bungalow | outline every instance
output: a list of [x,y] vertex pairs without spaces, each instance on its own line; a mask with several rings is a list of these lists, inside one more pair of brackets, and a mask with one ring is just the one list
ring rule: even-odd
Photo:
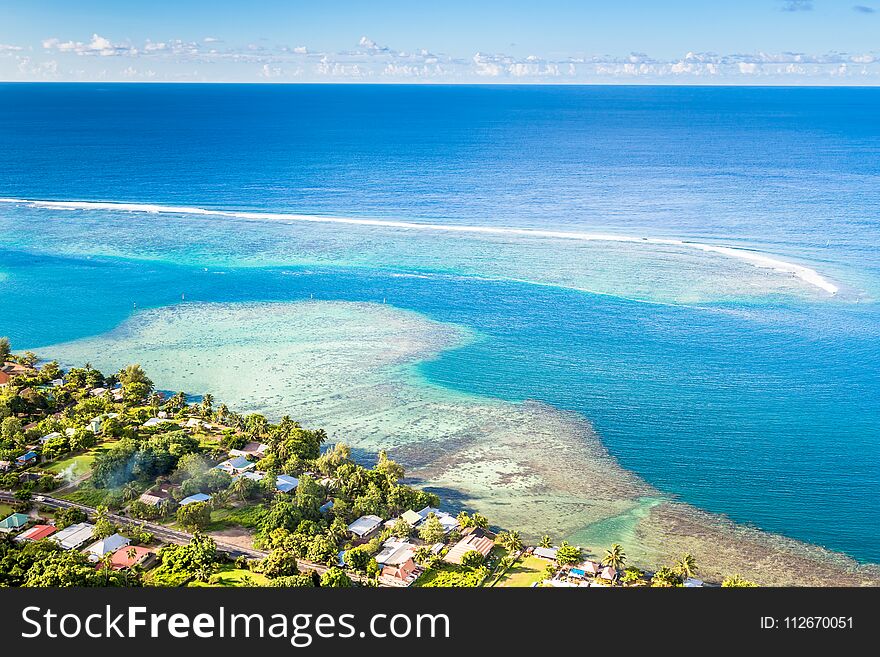
[[41,445],[53,439],[64,437],[60,432],[51,432],[51,433],[44,435],[39,441]]
[[422,522],[423,518],[420,514],[412,510],[409,510],[404,513],[401,516],[402,519],[407,522],[410,526],[414,527]]
[[397,566],[404,563],[413,557],[416,547],[415,545],[407,541],[401,541],[390,539],[383,544],[383,548],[375,557],[377,564],[381,566],[391,565],[392,566]]
[[450,533],[454,529],[458,528],[459,524],[456,517],[437,508],[426,507],[415,513],[417,513],[423,523],[432,512],[440,521],[446,534]]
[[10,381],[12,377],[10,374],[4,371],[0,371],[0,387],[7,386]]
[[324,503],[320,508],[319,506],[319,513],[327,513],[333,508],[334,504],[333,500],[328,500],[328,501]]
[[533,556],[534,556],[555,562],[557,557],[558,548],[554,547],[536,547],[533,551]]
[[97,435],[101,432],[102,424],[102,419],[99,415],[98,417],[92,418],[86,426],[91,432]]
[[64,550],[78,549],[93,537],[94,529],[94,525],[84,522],[67,527],[61,530],[50,539],[59,544]]
[[138,501],[144,504],[155,507],[159,506],[165,498],[149,493],[144,493],[139,496]]
[[152,428],[163,424],[172,422],[172,421],[162,417],[154,417],[148,419],[145,423],[140,426],[143,428]]
[[37,461],[38,455],[33,451],[28,451],[28,452],[16,458],[16,464],[20,466],[24,466],[31,465]]
[[233,481],[239,478],[244,478],[258,482],[263,480],[266,476],[266,472],[254,470],[252,471],[248,471],[232,477]]
[[494,546],[494,541],[482,532],[473,532],[463,538],[451,548],[444,558],[448,563],[461,564],[461,559],[467,552],[476,551],[485,557],[487,556]]
[[610,566],[605,566],[599,574],[599,578],[609,581],[614,581],[617,577],[617,570]]
[[123,570],[137,565],[147,569],[155,560],[155,553],[150,549],[140,546],[126,546],[120,548],[114,552],[111,558],[110,565],[114,570]]
[[258,459],[262,459],[268,449],[268,445],[257,442],[249,442],[240,449],[232,449],[228,452],[230,457],[234,457],[238,456],[243,457],[249,457]]
[[185,428],[192,429],[198,429],[202,425],[202,421],[197,418],[189,418],[185,424]]
[[231,458],[215,466],[215,468],[234,476],[255,468],[255,464],[244,457],[239,457]]
[[140,502],[153,506],[158,506],[163,501],[171,498],[171,485],[166,483],[155,486],[144,493],[138,498]]
[[94,397],[100,397],[107,393],[109,389],[102,387],[98,387],[90,390],[90,395]]
[[9,533],[26,525],[30,519],[27,515],[19,513],[14,513],[1,521],[0,522],[0,532]]
[[396,565],[387,565],[383,568],[381,573],[382,577],[391,579],[397,583],[408,584],[412,582],[415,578],[416,565],[413,559],[410,558],[402,564]]
[[377,528],[381,526],[383,522],[382,518],[375,515],[364,515],[353,522],[347,527],[350,533],[359,538],[363,538],[374,532]]
[[276,490],[279,492],[286,493],[296,489],[298,483],[298,479],[289,475],[282,474],[277,476],[276,481]]
[[0,471],[8,471],[12,469],[13,465],[14,464],[10,461],[6,460],[0,460]]
[[212,496],[202,493],[197,493],[187,497],[179,501],[180,506],[185,506],[194,503],[206,502],[210,500]]
[[87,554],[90,561],[97,562],[103,557],[129,545],[131,541],[126,537],[116,533],[94,543],[83,551]]
[[696,587],[704,587],[704,581],[695,578],[689,577],[684,580],[682,586],[690,588]]
[[590,560],[586,560],[577,565],[578,567],[583,570],[586,574],[594,576],[598,576],[602,570],[602,566],[598,563]]
[[56,532],[56,528],[51,525],[40,524],[32,527],[15,537],[14,541],[21,542],[31,540],[35,541],[44,539]]
[[48,384],[52,387],[58,387],[62,386],[66,383],[65,382],[63,378],[56,378],[58,379],[54,379]]

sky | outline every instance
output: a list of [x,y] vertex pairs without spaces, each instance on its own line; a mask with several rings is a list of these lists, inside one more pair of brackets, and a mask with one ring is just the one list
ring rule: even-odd
[[878,85],[880,81],[880,0],[541,0],[445,0],[433,3],[393,0],[149,0],[137,1],[101,0],[0,0],[0,81],[98,81],[534,83]]

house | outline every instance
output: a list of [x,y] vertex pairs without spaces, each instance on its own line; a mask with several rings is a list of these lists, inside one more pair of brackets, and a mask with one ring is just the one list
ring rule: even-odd
[[557,556],[558,548],[554,547],[547,548],[543,547],[536,547],[533,551],[533,555],[540,558],[555,562]]
[[156,554],[151,550],[141,546],[126,546],[120,548],[114,552],[111,558],[110,565],[114,570],[123,570],[137,565],[147,569],[155,560]]
[[57,378],[59,379],[54,379],[48,384],[52,387],[58,387],[62,386],[66,383],[65,382],[63,378]]
[[99,415],[98,417],[92,418],[86,426],[91,432],[97,435],[101,432],[102,424],[102,419]]
[[20,466],[24,466],[31,465],[37,461],[38,455],[33,451],[28,451],[28,452],[16,458],[16,464]]
[[0,471],[8,471],[12,469],[13,465],[14,464],[10,461],[6,460],[0,460]]
[[388,578],[400,583],[411,583],[415,578],[416,565],[413,559],[410,558],[402,564],[396,565],[386,565],[381,572],[382,577]]
[[617,570],[610,566],[605,566],[599,574],[600,578],[608,581],[612,581],[616,579],[617,575]]
[[334,504],[333,500],[328,500],[328,501],[324,503],[320,508],[319,506],[319,513],[327,513],[333,508]]
[[[414,527],[427,519],[429,515],[433,513],[439,520],[446,534],[450,533],[454,529],[458,528],[459,524],[456,517],[444,512],[437,508],[426,507],[416,513],[420,518],[420,522],[415,524],[409,523]],[[406,519],[407,513],[402,516]]]
[[10,381],[12,377],[10,374],[4,371],[0,371],[0,387],[7,386]]
[[71,437],[75,435],[76,431],[76,429],[72,427],[67,427],[64,432],[67,437]]
[[108,389],[103,387],[98,387],[90,390],[90,395],[94,397],[100,397],[109,391]]
[[89,523],[83,522],[68,527],[57,532],[51,539],[57,543],[65,550],[78,549],[93,537],[94,529],[94,525]]
[[187,497],[179,501],[180,506],[185,506],[193,503],[206,502],[210,500],[212,496],[202,493],[197,493]]
[[155,486],[144,493],[138,498],[140,502],[153,506],[158,506],[163,501],[171,498],[171,484],[161,484],[156,486]]
[[577,566],[587,574],[593,576],[599,575],[602,570],[602,566],[598,563],[590,560],[585,560]]
[[298,484],[298,479],[289,475],[282,474],[277,476],[276,481],[276,490],[279,492],[286,493],[295,489]]
[[474,532],[464,537],[450,549],[443,559],[449,563],[460,564],[461,559],[467,552],[476,551],[485,557],[487,556],[494,546],[494,541],[482,532]]
[[83,553],[87,554],[90,561],[98,561],[107,554],[115,553],[116,551],[129,545],[131,541],[126,537],[115,532],[114,534],[96,542],[85,549]]
[[257,442],[249,442],[240,449],[232,449],[228,452],[230,457],[234,457],[238,456],[245,457],[249,457],[258,459],[262,459],[268,449],[268,445]]
[[375,557],[377,564],[381,566],[389,565],[393,566],[397,566],[405,562],[413,557],[416,547],[415,545],[407,541],[400,541],[393,539],[389,539],[383,544],[383,548]]
[[31,540],[35,541],[44,539],[51,535],[57,531],[55,527],[51,525],[40,524],[34,526],[15,537],[14,541],[21,542]]
[[216,468],[234,476],[255,468],[255,464],[244,457],[238,456],[227,460],[214,467]]
[[202,421],[197,418],[189,418],[185,424],[185,428],[194,429],[198,429],[202,425]]
[[48,434],[39,439],[41,445],[53,439],[64,437],[60,432],[52,432]]
[[258,482],[263,480],[267,473],[260,471],[254,470],[250,471],[244,472],[239,475],[233,476],[233,480],[240,478],[244,478]]
[[162,424],[171,422],[172,421],[162,417],[153,417],[155,418],[150,418],[142,425],[142,428],[150,428],[158,426]]
[[404,513],[401,516],[402,519],[407,522],[410,526],[415,527],[422,522],[423,518],[420,514],[412,510],[409,510]]
[[697,587],[704,587],[704,581],[691,577],[687,577],[684,581],[682,585],[684,587],[692,588]]
[[383,521],[380,517],[373,515],[364,515],[353,522],[348,526],[348,530],[355,536],[359,538],[363,538],[369,535],[382,525]]
[[1,521],[0,522],[0,532],[9,533],[26,525],[30,519],[27,515],[19,513],[14,513]]

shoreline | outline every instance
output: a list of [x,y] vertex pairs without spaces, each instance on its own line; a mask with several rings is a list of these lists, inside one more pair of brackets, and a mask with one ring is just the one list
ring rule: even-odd
[[[706,576],[736,572],[761,584],[880,584],[880,569],[875,565],[862,566],[843,555],[743,526],[664,496],[635,474],[619,467],[585,418],[532,401],[514,403],[455,392],[416,377],[412,366],[460,345],[467,335],[457,327],[440,324],[410,311],[368,303],[303,301],[290,303],[186,304],[138,313],[109,334],[40,349],[47,355],[68,360],[78,353],[99,353],[116,367],[135,360],[163,377],[162,386],[195,393],[208,391],[237,408],[274,414],[288,412],[308,426],[324,426],[331,436],[371,452],[384,448],[407,467],[408,478],[461,507],[478,509],[506,528],[521,529],[530,539],[543,530],[555,531],[554,540],[586,534],[594,524],[635,513],[647,498],[658,500],[628,528],[637,541],[625,546],[634,563],[653,567],[685,551],[695,554]],[[197,372],[222,372],[232,360],[245,384],[254,374],[251,389],[194,378]],[[240,323],[248,324],[244,343]],[[595,551],[608,545],[587,544]]]

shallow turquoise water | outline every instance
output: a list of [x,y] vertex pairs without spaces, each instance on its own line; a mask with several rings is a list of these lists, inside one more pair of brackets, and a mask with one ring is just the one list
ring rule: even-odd
[[750,248],[813,268],[842,288],[834,298],[789,275],[723,257],[656,245],[568,242],[546,238],[429,234],[407,229],[86,210],[61,210],[0,204],[0,297],[4,313],[0,328],[19,347],[36,347],[110,331],[134,310],[186,301],[254,301],[310,298],[381,301],[475,330],[480,338],[419,368],[427,380],[465,392],[515,400],[534,398],[587,416],[617,459],[663,491],[745,523],[846,552],[862,560],[880,561],[880,312],[878,304],[880,94],[873,90],[440,89],[43,86],[0,86],[0,196],[28,199],[104,200],[481,225],[615,232],[620,235],[677,238]]

